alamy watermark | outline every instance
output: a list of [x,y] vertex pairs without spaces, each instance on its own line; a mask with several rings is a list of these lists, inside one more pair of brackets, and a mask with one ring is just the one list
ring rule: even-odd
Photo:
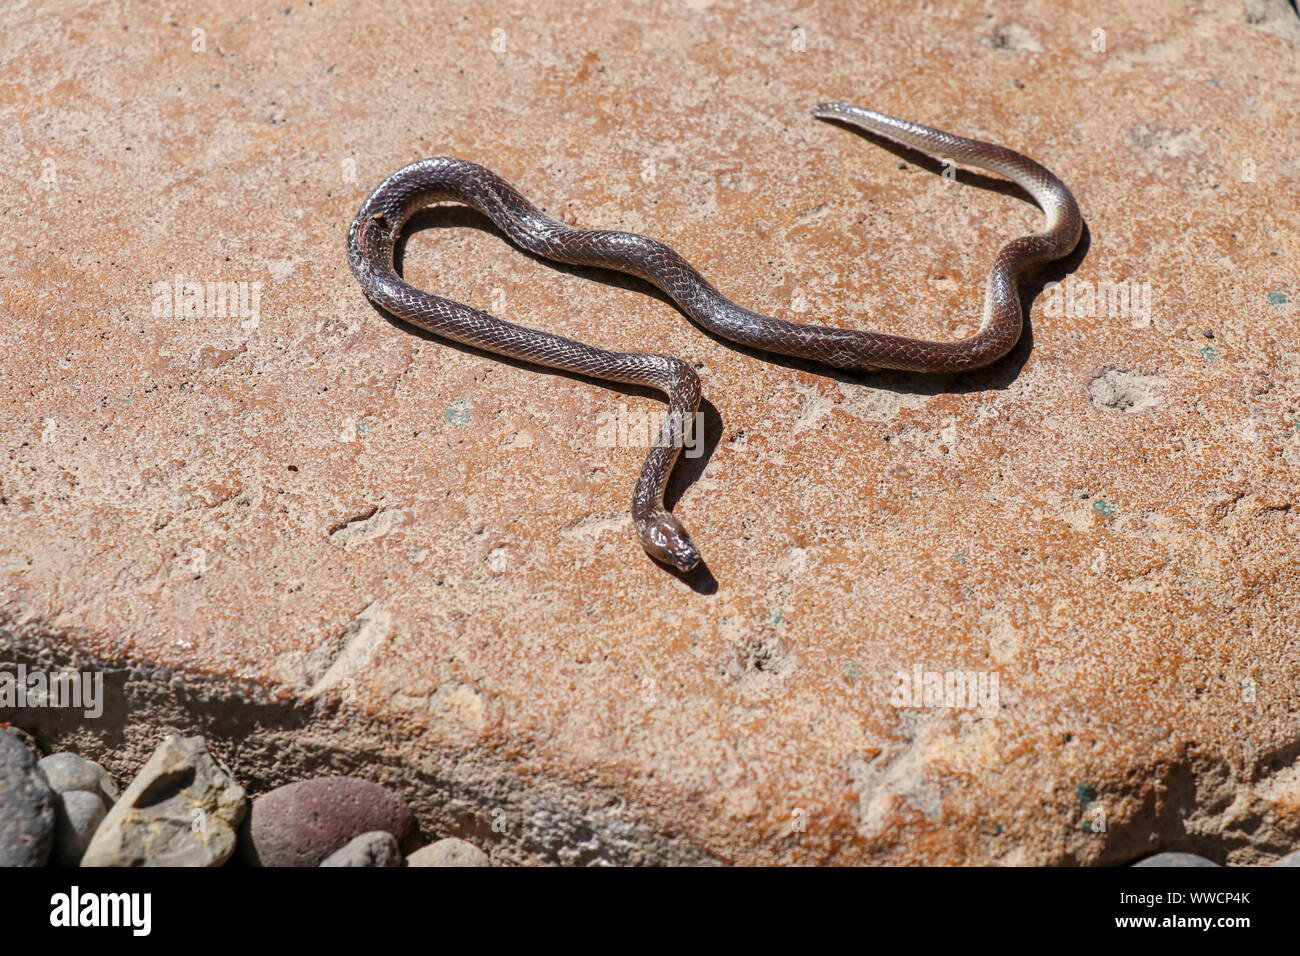
[[26,665],[18,664],[16,673],[0,672],[0,709],[53,708],[82,709],[85,717],[92,720],[103,714],[103,672],[48,672],[41,670],[28,671]]
[[1043,315],[1050,317],[1087,318],[1104,317],[1130,321],[1132,328],[1142,328],[1150,325],[1152,314],[1152,291],[1150,281],[1127,280],[1094,282],[1076,279],[1072,274],[1062,282],[1049,282],[1044,287]]
[[151,290],[153,298],[151,313],[155,318],[238,318],[245,330],[257,329],[260,321],[262,281],[204,281],[188,277],[178,273],[170,280],[161,280],[154,283]]
[[129,928],[135,937],[148,936],[151,931],[151,917],[152,897],[150,892],[83,892],[74,883],[66,893],[56,893],[50,897],[51,910],[49,920],[52,927],[116,927]]
[[673,412],[649,410],[636,412],[622,402],[615,411],[599,413],[596,419],[597,430],[596,439],[597,447],[607,448],[620,447],[674,447],[681,445],[685,458],[698,458],[703,452],[703,413],[698,411],[689,417]]
[[895,686],[889,702],[899,708],[947,709],[977,710],[983,717],[995,717],[1000,709],[1000,695],[999,674],[995,671],[927,671],[919,663],[910,671],[899,671],[894,674]]

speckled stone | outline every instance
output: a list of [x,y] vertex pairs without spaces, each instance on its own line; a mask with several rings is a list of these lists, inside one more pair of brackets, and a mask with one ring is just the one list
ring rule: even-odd
[[35,762],[39,763],[45,755],[35,738],[28,732],[17,726],[9,725],[0,728],[15,738],[28,750]]
[[380,830],[390,833],[400,846],[409,846],[416,835],[414,816],[404,802],[380,786],[369,781],[348,777],[329,777],[296,782],[276,789],[255,799],[246,825],[241,833],[240,852],[246,864],[258,866],[316,866],[360,836]]
[[326,858],[319,866],[329,868],[354,867],[396,867],[402,865],[402,855],[396,839],[393,835],[385,831],[374,831],[360,835]]
[[17,736],[0,729],[0,867],[32,867],[45,865],[50,854],[55,826],[54,796],[31,753]]
[[[0,207],[0,634],[30,655],[61,652],[168,671],[177,687],[232,688],[224,719],[237,771],[274,787],[316,761],[399,784],[429,832],[492,832],[494,861],[575,863],[1120,864],[1184,839],[1221,841],[1225,863],[1254,863],[1262,846],[1300,846],[1296,570],[1300,320],[1300,48],[1278,19],[1250,17],[1239,3],[1109,5],[948,3],[650,4],[258,4],[199,0],[165,18],[143,5],[90,4],[55,19],[34,3],[6,11]],[[996,248],[1042,223],[1025,196],[810,118],[812,103],[842,99],[1025,151],[1072,187],[1088,224],[1081,250],[1027,286],[1031,335],[1002,363],[962,377],[850,375],[743,351],[706,334],[638,282],[530,260],[462,209],[428,214],[404,250],[409,281],[509,319],[613,348],[665,351],[697,366],[706,396],[704,453],[681,468],[670,497],[709,566],[686,581],[655,566],[638,547],[627,509],[645,447],[602,443],[602,424],[637,425],[664,406],[656,397],[496,360],[390,323],[366,302],[343,259],[345,230],[370,188],[407,161],[445,153],[486,163],[551,214],[584,226],[634,230],[671,243],[729,297],[777,316],[947,340],[975,332]],[[923,692],[966,673],[984,681],[986,706]],[[270,727],[246,686],[298,709],[302,724]]]
[[491,864],[486,853],[472,844],[457,838],[445,838],[421,848],[410,855],[407,860],[407,865],[413,867],[486,867]]
[[1133,866],[1138,868],[1161,867],[1188,868],[1218,867],[1218,864],[1204,857],[1195,854],[1180,852],[1163,852],[1136,862]]

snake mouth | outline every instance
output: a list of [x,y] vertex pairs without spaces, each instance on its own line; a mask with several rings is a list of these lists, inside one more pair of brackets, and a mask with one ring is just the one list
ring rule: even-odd
[[691,544],[689,554],[678,553],[673,555],[671,560],[666,562],[678,570],[684,572],[689,572],[698,567],[701,561],[701,556],[697,550]]
[[651,554],[651,557],[660,562],[666,564],[683,573],[688,573],[695,570],[699,566],[701,559],[698,551],[689,556],[673,556],[672,559]]

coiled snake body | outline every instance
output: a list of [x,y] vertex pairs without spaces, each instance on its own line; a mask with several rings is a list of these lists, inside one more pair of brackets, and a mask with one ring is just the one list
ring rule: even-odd
[[685,572],[697,566],[701,556],[682,526],[664,507],[664,491],[702,394],[698,377],[690,365],[668,355],[609,351],[546,332],[523,327],[409,285],[395,272],[393,247],[406,221],[423,206],[446,200],[460,201],[482,212],[518,246],[554,261],[612,269],[637,276],[660,288],[693,320],[722,337],[755,347],[859,371],[889,369],[948,374],[981,367],[1005,355],[1021,337],[1022,317],[1017,280],[1028,267],[1068,255],[1079,241],[1082,223],[1075,200],[1064,184],[1040,164],[1005,147],[972,140],[846,104],[823,104],[812,109],[815,116],[854,125],[913,149],[1006,176],[1028,191],[1048,216],[1045,232],[1015,239],[998,250],[987,283],[983,318],[978,332],[961,341],[935,342],[868,331],[810,325],[778,319],[746,309],[722,295],[670,246],[634,233],[571,227],[544,214],[489,169],[465,160],[442,157],[415,162],[390,175],[367,198],[348,232],[348,262],[369,299],[392,314],[443,337],[505,356],[604,380],[652,386],[670,399],[666,421],[644,464],[634,490],[631,515],[643,547],[652,557]]

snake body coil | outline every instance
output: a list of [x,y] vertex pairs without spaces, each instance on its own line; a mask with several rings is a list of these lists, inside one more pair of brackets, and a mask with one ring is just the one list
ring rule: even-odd
[[412,163],[389,176],[367,198],[348,233],[348,262],[369,299],[391,313],[439,336],[505,356],[604,380],[650,386],[667,394],[670,403],[664,426],[641,471],[633,493],[632,514],[640,542],[651,556],[685,572],[698,565],[700,554],[681,525],[664,507],[664,490],[702,395],[698,376],[688,364],[667,355],[602,350],[561,336],[516,325],[409,285],[394,270],[394,245],[406,221],[423,206],[451,199],[481,211],[518,246],[554,261],[612,269],[637,276],[660,288],[691,318],[716,334],[750,346],[862,372],[884,368],[933,373],[961,372],[989,364],[1007,353],[1021,337],[1022,315],[1017,283],[1026,268],[1067,255],[1078,243],[1082,223],[1075,200],[1065,185],[1040,164],[1007,148],[964,138],[854,106],[825,103],[814,108],[814,116],[848,123],[925,153],[1006,176],[1029,192],[1048,216],[1045,232],[1012,240],[997,252],[987,283],[983,319],[977,333],[961,341],[935,342],[867,331],[810,325],[782,320],[749,310],[725,297],[672,248],[640,234],[572,227],[546,216],[491,170],[464,160],[441,157]]

